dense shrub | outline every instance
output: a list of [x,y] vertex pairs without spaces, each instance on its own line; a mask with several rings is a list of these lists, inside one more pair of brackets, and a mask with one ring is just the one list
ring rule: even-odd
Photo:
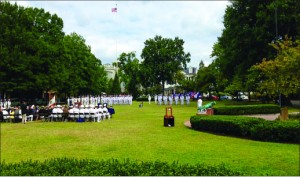
[[227,106],[214,108],[214,113],[217,115],[239,115],[256,114],[267,114],[280,113],[280,107],[277,105],[245,105],[243,106]]
[[[135,101],[145,101],[143,102],[149,101],[148,98],[149,97],[140,97],[135,99],[137,100]],[[153,98],[152,99],[153,101]]]
[[261,124],[259,124],[251,128],[251,138],[254,139],[265,141],[284,142],[296,142],[300,143],[300,129],[299,122],[287,121],[265,121]]
[[225,105],[228,106],[237,105],[235,106],[239,105],[241,106],[244,105],[254,105],[263,104],[262,102],[258,101],[247,101],[241,100],[241,101],[227,100],[229,101],[224,101]]
[[34,161],[23,161],[19,163],[0,163],[1,170],[0,175],[3,176],[233,176],[244,175],[236,170],[231,170],[230,168],[223,164],[215,166],[210,166],[203,164],[192,165],[186,164],[180,164],[176,162],[170,163],[157,161],[153,162],[139,162],[126,159],[122,161],[113,159],[109,160],[74,159],[64,158],[45,160],[44,162]]
[[236,116],[204,116],[206,117],[200,116],[192,116],[191,119],[191,124],[193,129],[201,130],[210,131],[218,133],[223,133],[228,135],[241,136],[250,136],[250,128],[254,126],[256,124],[258,124],[264,121],[263,119],[257,118],[244,117]]
[[236,136],[249,138],[257,140],[279,142],[285,142],[300,143],[300,126],[298,121],[270,121],[259,118],[255,118],[238,116],[192,116],[190,120],[192,128],[198,130],[210,131],[217,133],[223,133],[227,135],[231,135]]
[[300,120],[300,113],[295,113],[297,114],[288,114],[288,118],[294,120]]

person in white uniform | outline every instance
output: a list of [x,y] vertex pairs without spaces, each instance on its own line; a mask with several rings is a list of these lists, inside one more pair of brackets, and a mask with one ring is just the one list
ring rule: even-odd
[[178,105],[178,102],[179,98],[177,94],[175,94],[175,104]]
[[181,95],[180,96],[181,105],[184,105],[184,95],[183,94]]
[[151,102],[151,95],[149,95],[148,97],[149,105]]
[[163,99],[164,105],[167,105],[168,103],[166,94],[165,96],[164,94]]
[[186,102],[188,106],[190,103],[190,96],[188,94],[186,97]]
[[169,105],[173,106],[172,105],[173,101],[173,97],[171,93],[168,98],[169,100]]

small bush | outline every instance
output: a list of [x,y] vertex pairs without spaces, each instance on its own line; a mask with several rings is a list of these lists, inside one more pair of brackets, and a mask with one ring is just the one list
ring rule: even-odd
[[188,164],[180,164],[176,162],[170,163],[157,161],[153,162],[140,162],[127,159],[122,161],[114,159],[108,160],[75,159],[63,158],[45,160],[44,162],[34,161],[23,161],[19,163],[11,163],[7,164],[3,162],[0,166],[1,170],[0,175],[3,176],[238,176],[244,174],[236,170],[232,170],[224,164],[222,164],[215,166],[210,166],[203,164],[190,165]]
[[254,118],[238,116],[192,116],[190,120],[192,128],[198,130],[210,131],[217,133],[223,133],[223,134],[249,138],[256,140],[278,142],[283,142],[300,143],[300,126],[298,121],[270,121],[259,118]]
[[280,113],[280,107],[277,105],[246,105],[242,106],[230,106],[218,107],[214,109],[214,113],[217,115],[238,115],[257,114],[267,114]]

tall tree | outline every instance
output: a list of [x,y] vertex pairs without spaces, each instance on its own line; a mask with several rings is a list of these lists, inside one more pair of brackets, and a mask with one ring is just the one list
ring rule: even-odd
[[4,2],[0,1],[0,56],[1,60],[0,65],[0,88],[1,94],[6,93],[13,94],[18,97],[23,97],[41,96],[44,91],[55,91],[62,93],[75,95],[80,94],[98,94],[106,88],[106,74],[100,60],[95,57],[91,52],[90,46],[86,45],[83,37],[75,33],[65,36],[63,29],[63,20],[55,14],[51,14],[43,9],[33,8],[25,8],[16,4],[10,4],[10,2]]
[[81,36],[75,33],[71,33],[70,35],[66,35],[64,39],[64,50],[63,61],[66,66],[66,72],[68,76],[67,82],[64,85],[60,92],[67,91],[67,94],[75,95],[80,94],[80,95],[93,94],[99,94],[105,90],[107,81],[105,72],[100,60],[95,57],[91,52],[91,48],[86,44],[85,39]]
[[118,73],[116,73],[112,84],[111,93],[114,94],[120,94],[121,92],[120,80],[119,79]]
[[55,72],[61,70],[61,65],[56,65],[60,60],[62,45],[61,39],[63,38],[64,34],[62,30],[63,26],[63,21],[56,14],[52,15],[42,9],[32,8],[25,8],[16,4],[10,4],[10,2],[0,2],[0,27],[0,45],[1,51],[0,78],[1,84],[0,89],[2,92],[19,93],[19,96],[30,96],[35,93],[40,93],[57,87],[63,81],[64,77],[60,72]]
[[139,61],[136,57],[134,52],[129,52],[131,53],[122,53],[118,59],[119,63],[119,67],[120,71],[119,74],[122,82],[123,81],[125,84],[126,90],[132,95],[134,99],[137,98],[137,97],[139,93],[140,77],[139,76],[140,72],[139,68]]
[[237,80],[241,80],[242,86],[245,89],[247,77],[247,70],[253,65],[262,61],[262,58],[274,58],[276,51],[267,44],[285,35],[295,38],[299,37],[300,30],[299,25],[300,2],[295,0],[275,1],[254,1],[234,0],[227,8],[224,17],[224,29],[221,36],[215,44],[213,48],[212,56],[215,57],[216,63],[226,79],[228,79],[230,83]]
[[186,66],[190,59],[190,53],[185,53],[183,47],[184,41],[176,36],[174,39],[168,38],[163,38],[160,36],[155,36],[154,39],[149,39],[145,41],[145,47],[143,48],[141,56],[143,60],[141,65],[144,77],[143,81],[144,85],[149,86],[153,86],[161,84],[164,91],[164,84],[166,81],[173,82],[175,74],[178,70],[183,70]]

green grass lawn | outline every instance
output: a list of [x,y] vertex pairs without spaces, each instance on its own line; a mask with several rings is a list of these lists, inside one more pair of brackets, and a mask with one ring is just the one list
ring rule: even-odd
[[[193,102],[188,106],[173,105],[173,114],[175,118],[175,127],[163,127],[163,117],[165,113],[165,106],[158,106],[153,103],[144,102],[144,107],[139,109],[137,101],[132,106],[126,105],[120,105],[114,106],[116,113],[112,119],[96,123],[87,122],[83,123],[69,122],[29,122],[25,125],[20,123],[16,124],[8,123],[1,123],[1,161],[10,162],[17,162],[30,159],[43,161],[50,158],[67,157],[98,159],[120,159],[129,158],[134,160],[149,161],[153,161],[157,160],[170,162],[177,161],[180,163],[197,164],[195,163],[217,164],[224,163],[232,167],[245,172],[249,175],[283,175],[288,176],[299,175],[299,145],[294,144],[263,142],[233,137],[223,136],[192,130],[184,126],[184,122],[189,120],[190,116],[197,113],[196,102]],[[216,106],[222,105],[221,101]]]

